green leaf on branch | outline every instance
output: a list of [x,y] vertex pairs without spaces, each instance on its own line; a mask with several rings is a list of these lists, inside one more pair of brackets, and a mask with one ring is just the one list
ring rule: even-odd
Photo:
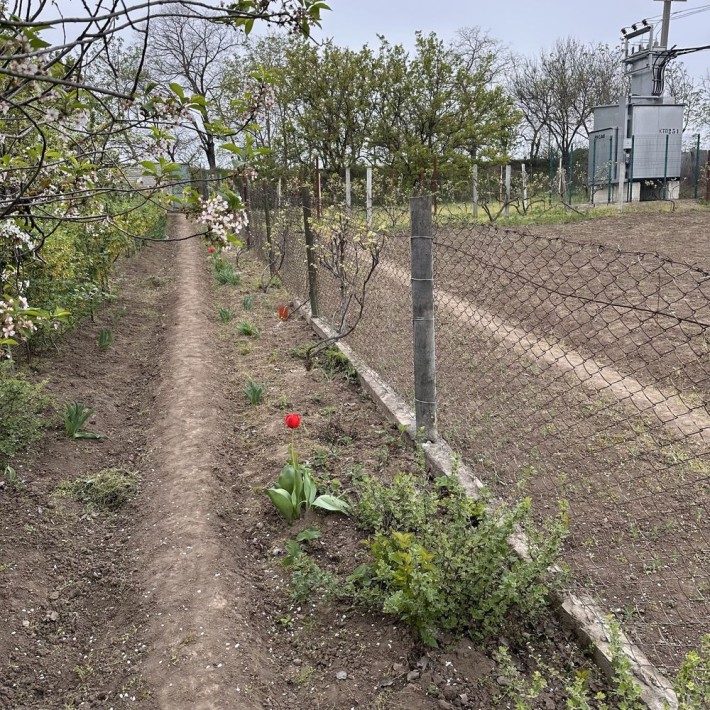
[[179,83],[175,82],[171,82],[168,87],[177,95],[179,99],[183,102],[185,101],[185,94],[183,89]]

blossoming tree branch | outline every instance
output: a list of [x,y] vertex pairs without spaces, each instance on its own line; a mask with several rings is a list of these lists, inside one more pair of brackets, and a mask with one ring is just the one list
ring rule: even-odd
[[[66,247],[67,234],[80,239],[86,279],[99,288],[128,238],[150,239],[150,224],[135,215],[163,214],[169,200],[197,215],[211,241],[220,246],[236,241],[247,220],[239,195],[228,189],[230,172],[216,170],[215,147],[230,158],[231,175],[248,168],[254,153],[246,131],[270,93],[265,76],[245,78],[243,95],[232,101],[233,126],[228,125],[210,106],[213,99],[174,77],[150,78],[150,48],[172,22],[180,21],[187,27],[213,28],[215,33],[248,34],[256,22],[264,22],[306,35],[328,5],[316,0],[240,0],[215,6],[205,2],[156,0],[131,3],[118,0],[104,0],[82,5],[79,14],[61,14],[57,4],[43,0],[0,1],[0,351],[29,338],[40,327],[56,324],[69,314],[58,303],[51,308],[32,307],[32,296],[51,270],[70,271],[74,267],[59,263],[56,244]],[[210,195],[201,199],[186,179],[181,197],[167,197],[164,187],[171,183],[173,196],[181,183],[175,148],[177,142],[190,132],[204,145],[210,147]],[[42,302],[53,301],[45,293]]]

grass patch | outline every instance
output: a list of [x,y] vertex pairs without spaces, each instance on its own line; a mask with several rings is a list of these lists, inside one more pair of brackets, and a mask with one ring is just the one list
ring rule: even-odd
[[56,491],[59,495],[72,498],[84,504],[87,509],[105,512],[114,512],[126,503],[136,494],[138,487],[138,477],[137,473],[120,467],[104,469],[96,474],[81,477],[73,481],[60,484]]

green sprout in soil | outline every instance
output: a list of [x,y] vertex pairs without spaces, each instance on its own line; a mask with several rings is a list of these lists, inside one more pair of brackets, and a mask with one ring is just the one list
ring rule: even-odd
[[244,391],[251,405],[257,405],[261,403],[267,387],[266,383],[258,383],[250,377],[247,380],[247,384]]
[[83,429],[86,423],[93,414],[95,410],[86,408],[83,403],[77,402],[75,403],[67,403],[65,407],[64,418],[65,431],[69,437],[77,439],[100,439],[104,437],[97,433],[84,431]]
[[236,326],[239,333],[246,336],[253,337],[259,337],[259,332],[255,325],[248,320],[242,320]]

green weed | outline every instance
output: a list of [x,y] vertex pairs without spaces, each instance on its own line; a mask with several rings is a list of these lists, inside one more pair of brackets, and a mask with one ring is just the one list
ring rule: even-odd
[[214,261],[215,269],[215,276],[219,285],[239,285],[241,282],[241,275],[235,272],[233,266],[228,262],[222,259]]
[[253,309],[254,301],[254,297],[252,296],[245,296],[242,302],[242,306],[243,310],[247,311],[251,311]]
[[11,466],[7,465],[4,470],[4,478],[7,484],[8,488],[16,492],[21,490],[24,488],[24,484],[19,478],[15,469]]
[[317,596],[321,598],[332,598],[337,596],[341,585],[337,576],[330,572],[321,568],[309,555],[304,552],[297,539],[287,541],[285,548],[287,553],[283,561],[284,566],[290,569],[291,573],[290,595],[293,601],[304,601]]

